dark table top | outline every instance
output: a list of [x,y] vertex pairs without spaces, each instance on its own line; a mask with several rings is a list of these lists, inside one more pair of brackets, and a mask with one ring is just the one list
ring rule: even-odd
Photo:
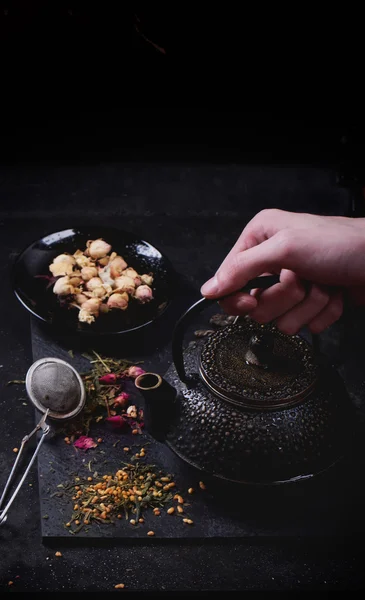
[[[12,295],[9,282],[11,263],[22,248],[45,233],[82,223],[113,225],[140,234],[167,254],[177,270],[185,275],[191,289],[186,298],[186,307],[193,297],[198,297],[200,285],[213,273],[249,219],[261,209],[271,207],[328,214],[343,214],[348,208],[348,191],[337,186],[334,172],[330,168],[247,166],[236,164],[199,164],[183,162],[75,164],[33,164],[3,167],[0,171],[0,270],[2,274],[0,301],[0,404],[2,412],[0,423],[0,489],[4,482],[14,457],[12,450],[34,426],[34,411],[25,397],[14,386],[4,387],[8,380],[21,378],[32,361],[29,317]],[[123,582],[129,590],[176,590],[341,589],[361,589],[364,583],[363,552],[361,544],[352,539],[268,539],[184,544],[174,543],[150,543],[136,546],[76,547],[63,549],[63,558],[54,557],[55,549],[42,545],[36,471],[35,467],[11,510],[6,525],[0,528],[0,589],[16,591],[113,591],[115,583]],[[351,364],[351,377],[357,380],[360,398],[363,380],[361,360]]]

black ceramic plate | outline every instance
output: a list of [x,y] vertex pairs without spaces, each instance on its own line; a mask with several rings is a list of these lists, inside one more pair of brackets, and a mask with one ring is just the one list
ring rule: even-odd
[[[84,335],[105,335],[127,333],[144,327],[163,314],[168,306],[174,293],[175,273],[170,262],[151,244],[127,232],[105,227],[80,227],[52,233],[33,243],[20,254],[16,261],[13,269],[12,282],[16,297],[29,312],[43,322]],[[154,298],[150,303],[142,305],[137,302],[130,302],[127,311],[114,311],[100,316],[90,325],[78,322],[78,309],[61,306],[48,281],[43,276],[50,276],[49,266],[57,255],[65,252],[73,253],[78,249],[85,249],[87,240],[101,238],[112,245],[112,250],[123,256],[127,263],[141,273],[152,272],[154,276],[153,289]]]

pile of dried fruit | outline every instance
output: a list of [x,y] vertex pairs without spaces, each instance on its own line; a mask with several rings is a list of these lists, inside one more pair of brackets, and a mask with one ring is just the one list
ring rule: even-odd
[[[161,516],[161,511],[166,510],[167,514],[180,516],[185,524],[192,525],[193,521],[185,513],[186,504],[182,496],[176,492],[176,485],[171,476],[154,472],[154,465],[146,465],[138,462],[134,463],[123,463],[122,467],[113,474],[100,476],[96,472],[93,477],[81,478],[76,476],[75,483],[57,486],[64,488],[71,497],[73,504],[73,512],[70,519],[64,526],[73,534],[78,533],[83,527],[88,526],[95,522],[105,524],[124,517],[133,526],[144,523],[143,513],[150,508],[156,517]],[[137,455],[143,457],[145,452],[143,447]],[[146,532],[150,536],[155,535],[153,530]],[[192,493],[192,487],[188,493]]]

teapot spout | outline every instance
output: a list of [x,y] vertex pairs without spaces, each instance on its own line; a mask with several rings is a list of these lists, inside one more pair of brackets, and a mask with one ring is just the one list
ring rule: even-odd
[[147,431],[158,441],[163,441],[169,428],[172,419],[175,406],[176,390],[159,375],[155,373],[146,372],[140,375],[135,380],[135,385],[142,394],[145,400],[145,410],[144,414],[146,427]]

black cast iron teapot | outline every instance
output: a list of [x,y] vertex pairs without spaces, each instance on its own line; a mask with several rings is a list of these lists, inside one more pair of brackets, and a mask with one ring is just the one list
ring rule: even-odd
[[[290,336],[278,331],[273,324],[261,325],[247,317],[241,318],[207,338],[192,342],[183,354],[184,333],[191,316],[209,304],[206,299],[201,299],[180,318],[173,335],[173,364],[167,372],[164,379],[156,373],[145,373],[137,378],[135,384],[145,397],[145,418],[147,430],[157,439],[164,442],[181,458],[195,467],[216,477],[235,482],[258,484],[288,483],[312,477],[336,463],[346,450],[352,431],[353,408],[341,378],[332,366],[300,335]],[[260,277],[246,286],[245,290],[257,287],[268,287],[279,280],[275,277]]]

